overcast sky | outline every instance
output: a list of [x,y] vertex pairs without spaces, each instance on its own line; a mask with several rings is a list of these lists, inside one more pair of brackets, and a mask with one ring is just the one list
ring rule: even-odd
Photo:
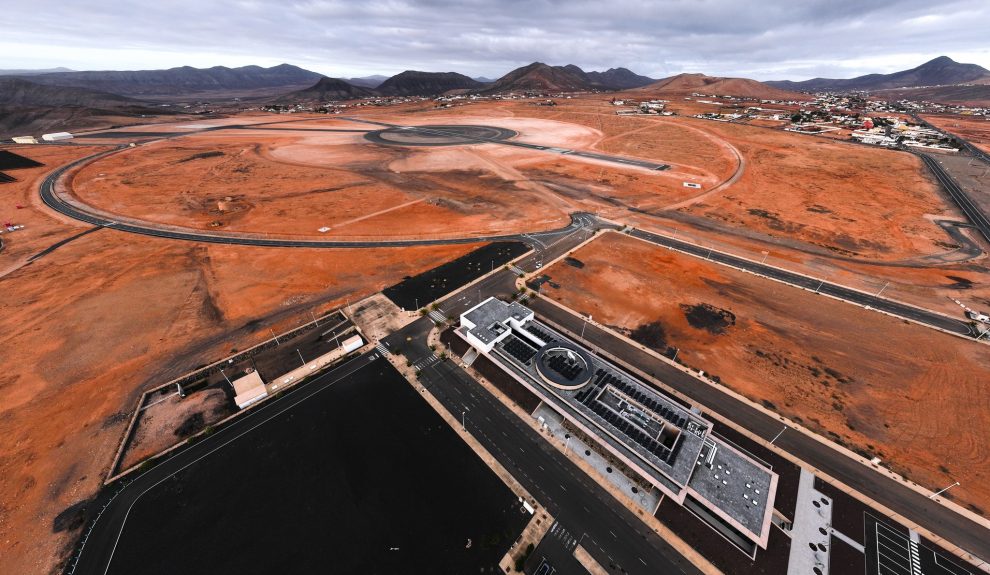
[[691,0],[643,1],[613,0],[382,0],[350,1],[334,0],[284,1],[266,0],[85,0],[4,0],[0,18],[4,32],[0,40],[0,68],[151,69],[190,65],[194,67],[293,64],[334,77],[389,75],[408,69],[461,72],[473,76],[497,77],[516,67],[537,61],[560,65],[574,63],[589,71],[623,66],[656,79],[685,71],[766,79],[805,79],[816,76],[843,77],[908,69],[940,55],[990,68],[990,0]]

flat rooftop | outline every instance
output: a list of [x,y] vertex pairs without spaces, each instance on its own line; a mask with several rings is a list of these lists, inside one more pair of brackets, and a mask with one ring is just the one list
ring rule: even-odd
[[[515,331],[495,346],[493,353],[505,364],[510,365],[535,385],[540,396],[557,409],[589,426],[597,437],[619,452],[636,460],[649,476],[677,494],[687,485],[711,425],[708,421],[655,390],[637,381],[610,363],[589,353],[549,326],[534,320],[526,324],[523,331]],[[541,378],[537,366],[538,350],[546,346],[580,348],[591,360],[589,383],[577,390],[565,390],[548,384]]]
[[[765,547],[767,542],[777,477],[766,464],[712,432],[713,424],[664,393],[641,381],[547,325],[535,319],[530,310],[519,304],[488,300],[463,316],[478,328],[497,324],[497,329],[477,338],[486,343],[496,342],[487,355],[535,393],[543,402],[591,435],[609,451],[683,505],[689,496],[721,521]],[[457,331],[462,334],[470,327],[465,325]]]
[[699,497],[716,509],[720,510],[746,530],[759,537],[768,519],[768,512],[772,509],[776,487],[775,477],[766,468],[726,441],[712,435],[708,440],[696,463],[695,470],[688,485]]
[[518,303],[514,302],[507,304],[495,298],[490,298],[463,314],[462,318],[474,325],[468,331],[476,338],[484,343],[488,344],[494,341],[508,329],[508,319],[514,319],[519,322],[533,313],[530,309]]

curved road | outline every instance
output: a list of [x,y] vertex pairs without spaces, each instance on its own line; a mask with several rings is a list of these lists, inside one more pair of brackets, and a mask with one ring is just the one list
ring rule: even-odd
[[317,248],[364,248],[464,244],[514,240],[530,243],[533,236],[551,236],[576,230],[587,224],[583,213],[571,214],[571,224],[559,229],[524,233],[442,239],[406,239],[371,241],[340,241],[298,240],[215,234],[193,230],[179,231],[154,223],[123,223],[85,210],[64,201],[54,192],[55,184],[67,171],[83,163],[119,150],[111,151],[94,154],[60,167],[47,176],[40,185],[40,197],[48,207],[66,216],[93,225],[136,234],[171,239],[233,245],[241,245],[262,247]]

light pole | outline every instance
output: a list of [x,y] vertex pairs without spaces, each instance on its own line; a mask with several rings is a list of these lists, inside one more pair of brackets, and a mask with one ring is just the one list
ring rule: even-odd
[[761,261],[761,265],[765,263],[769,254],[769,251],[763,251],[763,258]]
[[784,427],[770,442],[772,444],[789,428],[786,424]]
[[306,363],[299,349],[297,347],[297,350],[296,350],[299,355],[300,358],[303,366],[305,367]]
[[569,435],[565,440],[565,453],[566,455],[568,451],[569,441],[571,437]]
[[232,386],[233,386],[232,382],[230,380],[226,375],[223,369],[224,368],[220,368],[220,371],[223,376],[228,383],[229,384]]
[[466,411],[462,411],[462,431],[466,431]]
[[929,499],[933,499],[944,492],[953,487],[961,484],[958,481],[932,494],[929,498]]
[[318,321],[315,315],[311,310],[310,312],[311,316],[313,319],[315,326],[319,327]]
[[877,293],[875,296],[875,297],[879,297],[885,289],[889,286],[890,282],[891,281],[887,281],[884,285]]
[[280,343],[275,333],[271,327],[270,330],[270,331],[273,336],[273,337],[275,340],[277,345],[280,345]]
[[820,290],[824,283],[824,279],[822,279],[819,284],[816,288],[815,293],[818,294]]
[[710,261],[710,257],[713,250],[713,247],[710,247],[707,254],[705,259]]
[[585,329],[589,321],[591,320],[592,316],[589,314],[582,326],[581,336],[580,334],[581,339],[584,339],[584,335]]

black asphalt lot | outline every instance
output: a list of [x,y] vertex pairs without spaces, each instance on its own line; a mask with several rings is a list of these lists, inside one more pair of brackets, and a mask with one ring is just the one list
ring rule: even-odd
[[484,465],[390,364],[375,354],[365,355],[249,415],[139,477],[116,498],[89,539],[76,573],[452,573],[495,573],[501,557],[529,519],[513,493]]
[[705,247],[645,231],[636,229],[631,231],[630,235],[664,247],[668,247],[721,264],[734,267],[806,289],[878,310],[961,335],[972,335],[972,329],[966,322],[907,304],[879,297],[842,286],[713,250]]
[[[616,565],[614,572],[649,575],[699,572],[692,564],[647,527],[642,520],[613,499],[611,495],[585,474],[452,361],[439,361],[423,369],[421,381],[454,417],[463,420],[466,428],[536,499],[603,565]],[[426,344],[426,335],[433,325],[424,317],[391,336],[392,341],[402,343],[404,355],[414,361],[432,355]]]
[[[804,434],[790,430],[780,435],[774,444],[872,499],[980,557],[990,557],[990,531],[941,505]],[[593,348],[603,350],[648,373],[672,388],[697,402],[702,409],[720,414],[768,441],[774,438],[783,428],[781,421],[734,398],[717,387],[702,382],[641,349],[590,323],[585,327],[585,319],[566,312],[539,297],[526,303],[543,320],[577,334],[584,328],[584,342]]]

